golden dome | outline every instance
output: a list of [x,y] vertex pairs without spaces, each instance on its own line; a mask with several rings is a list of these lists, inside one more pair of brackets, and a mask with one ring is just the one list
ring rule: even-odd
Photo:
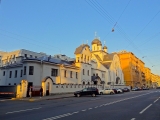
[[92,42],[92,44],[95,44],[102,45],[101,41],[99,39],[95,38]]

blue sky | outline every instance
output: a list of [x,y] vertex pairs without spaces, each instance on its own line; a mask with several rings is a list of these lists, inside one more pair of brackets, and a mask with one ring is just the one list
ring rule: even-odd
[[[160,6],[160,0],[45,0],[29,0],[25,1],[19,0],[1,0],[0,7],[0,50],[5,51],[11,51],[19,49],[26,49],[37,52],[44,52],[50,55],[59,54],[65,54],[70,57],[74,57],[74,51],[80,44],[88,42],[89,46],[94,38],[94,33],[96,32],[103,44],[106,40],[106,44],[110,53],[116,51],[125,50],[133,52],[138,58],[145,62],[145,66],[151,68],[152,72],[160,75],[160,51],[159,47],[160,43]],[[111,31],[114,26],[115,31],[111,33]],[[143,58],[143,56],[147,56]]]

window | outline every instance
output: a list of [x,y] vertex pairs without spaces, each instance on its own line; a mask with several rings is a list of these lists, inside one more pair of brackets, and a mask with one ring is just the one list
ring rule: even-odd
[[16,83],[13,84],[16,85]]
[[57,76],[58,74],[58,69],[51,69],[51,76]]
[[7,85],[12,85],[10,83]]
[[104,74],[102,72],[102,78],[104,78]]
[[85,85],[85,82],[83,82],[83,85]]
[[27,58],[27,54],[25,54],[26,59]]
[[70,78],[72,78],[72,71],[70,71]]
[[77,57],[78,61],[79,63],[79,57]]
[[32,58],[32,55],[30,55],[30,58]]
[[3,71],[3,76],[5,76],[5,71]]
[[89,69],[88,71],[88,77],[89,75]]
[[15,78],[17,78],[17,70],[15,70]]
[[12,76],[12,71],[10,71],[9,78],[13,77]]
[[83,68],[83,75],[85,75],[85,72]]
[[20,77],[22,77],[23,71],[24,70],[21,70]]
[[24,75],[26,75],[26,66],[24,66]]
[[95,74],[92,75],[95,76]]
[[34,71],[34,66],[29,66],[29,75],[33,75]]
[[67,72],[68,71],[64,70],[64,77],[67,77]]
[[34,57],[37,58],[37,56]]
[[78,73],[76,71],[76,79],[78,79]]

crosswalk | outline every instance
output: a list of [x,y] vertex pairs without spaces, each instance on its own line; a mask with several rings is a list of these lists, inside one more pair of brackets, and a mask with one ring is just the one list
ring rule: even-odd
[[76,112],[64,114],[57,116],[52,117],[44,119],[42,120],[53,120],[58,119],[64,117],[70,116],[74,114],[78,113],[78,111]]

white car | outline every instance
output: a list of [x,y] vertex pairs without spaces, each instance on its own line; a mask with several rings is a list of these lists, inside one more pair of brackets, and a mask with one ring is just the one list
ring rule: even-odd
[[103,90],[99,90],[99,94],[101,95],[106,94],[112,94],[110,95],[115,94],[113,90],[111,89],[105,89]]
[[117,93],[123,93],[123,90],[118,88],[116,89],[117,91]]

